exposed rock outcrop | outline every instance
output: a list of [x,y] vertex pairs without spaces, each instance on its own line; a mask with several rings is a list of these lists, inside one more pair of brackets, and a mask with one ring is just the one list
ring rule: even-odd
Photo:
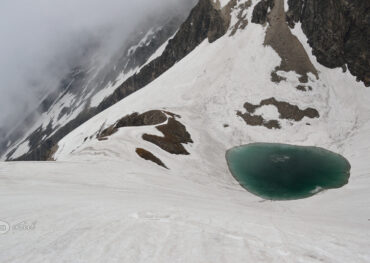
[[264,24],[268,21],[267,20],[268,11],[272,9],[274,5],[274,0],[261,0],[255,7],[253,11],[252,18],[252,23],[261,24],[263,25]]
[[[282,80],[277,77],[276,71],[282,70],[283,71],[294,71],[307,79],[307,74],[311,73],[318,78],[318,74],[303,46],[297,38],[297,37],[292,34],[287,24],[286,24],[284,8],[284,0],[270,0],[266,1],[264,0],[257,4],[253,13],[257,17],[254,21],[257,23],[265,23],[266,19],[269,23],[266,33],[264,44],[270,46],[278,53],[282,60],[280,65],[276,68],[271,77],[272,81],[278,82]],[[271,7],[271,10],[268,14],[267,12]]]
[[162,125],[155,127],[165,136],[161,137],[156,135],[144,134],[142,137],[143,139],[156,145],[162,149],[172,154],[183,155],[187,155],[189,154],[182,144],[192,143],[193,142],[190,135],[187,131],[185,126],[174,118],[170,118],[167,124]]
[[285,119],[297,121],[301,121],[304,117],[313,118],[318,118],[320,117],[319,112],[315,109],[310,107],[302,110],[298,106],[290,104],[290,103],[282,101],[279,101],[274,98],[270,98],[261,101],[259,107],[269,105],[274,105],[277,109],[280,115],[279,118],[281,119]]
[[283,101],[279,101],[272,97],[268,99],[263,100],[257,105],[246,102],[244,105],[246,112],[244,113],[237,111],[237,115],[242,118],[248,125],[255,126],[263,126],[270,129],[274,128],[277,129],[282,128],[278,120],[265,120],[262,115],[255,114],[255,111],[259,108],[270,105],[275,106],[279,113],[279,119],[285,119],[298,122],[302,120],[304,117],[311,118],[320,118],[319,112],[315,109],[310,107],[302,110],[297,106]]
[[167,117],[162,111],[158,110],[153,110],[140,114],[136,112],[126,116],[117,121],[116,123],[112,125],[100,132],[96,138],[101,139],[111,135],[118,131],[119,128],[126,127],[140,126],[155,125],[161,124],[167,120]]
[[303,85],[300,85],[296,86],[296,89],[300,91],[306,92],[308,91],[312,91],[312,87],[310,86]]
[[151,161],[155,163],[160,166],[164,167],[164,168],[168,169],[167,167],[160,159],[150,152],[142,148],[138,148],[137,147],[136,152],[138,155],[139,156],[145,160]]
[[237,15],[237,20],[236,24],[231,27],[231,31],[230,36],[233,36],[239,29],[241,30],[245,29],[248,24],[248,22],[247,15],[245,11],[252,5],[252,1],[250,0],[246,1],[248,2],[242,3],[238,6],[239,11]]
[[260,115],[254,115],[248,112],[243,113],[239,111],[236,114],[244,120],[247,125],[254,126],[263,126],[269,129],[279,129],[281,128],[280,123],[276,120],[266,120]]
[[289,25],[293,28],[296,22],[301,22],[303,31],[308,38],[308,42],[313,49],[313,53],[317,58],[318,62],[329,68],[344,67],[348,67],[349,71],[367,86],[370,86],[370,1],[364,0],[288,0],[289,10],[286,15]]

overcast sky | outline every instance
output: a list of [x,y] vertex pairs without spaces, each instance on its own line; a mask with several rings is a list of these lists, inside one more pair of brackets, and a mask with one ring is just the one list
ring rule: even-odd
[[186,5],[194,0],[1,0],[0,13],[0,122],[0,128],[6,129],[15,124],[14,120],[23,118],[26,111],[35,107],[39,98],[45,91],[56,87],[58,82],[68,70],[70,60],[78,54],[83,45],[95,39],[99,39],[105,34],[104,38],[110,38],[114,34],[114,41],[123,41],[130,31],[141,21],[149,15],[156,14],[167,9],[171,5]]

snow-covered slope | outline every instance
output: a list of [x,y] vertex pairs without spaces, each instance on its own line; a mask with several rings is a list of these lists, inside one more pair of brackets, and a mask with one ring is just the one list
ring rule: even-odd
[[[241,5],[249,23],[244,29],[231,34],[240,19],[238,7],[233,10],[229,33],[211,44],[206,39],[195,50],[150,84],[97,115],[76,129],[58,143],[58,150],[54,156],[57,161],[48,163],[0,163],[2,220],[12,225],[25,221],[27,225],[36,222],[34,230],[22,231],[15,229],[0,237],[0,250],[8,252],[0,254],[0,262],[282,262],[369,262],[370,164],[370,90],[348,73],[343,73],[341,69],[328,69],[317,63],[299,26],[292,31],[302,44],[318,74],[308,73],[308,83],[302,83],[302,76],[293,71],[276,71],[281,81],[271,81],[271,75],[282,62],[278,54],[270,45],[264,45],[267,26],[250,23],[253,9],[257,0],[247,9]],[[340,153],[350,161],[352,167],[350,183],[342,188],[323,192],[308,199],[280,202],[262,200],[242,189],[228,171],[224,152],[232,147],[257,141],[319,146]],[[184,125],[194,143],[182,144],[190,155],[174,155],[143,139],[143,134],[162,135],[155,125],[122,127],[110,136],[102,136],[103,131],[124,117],[135,112],[142,113],[151,110],[166,111],[167,124],[172,118]],[[241,114],[247,110],[242,107],[246,102],[256,105],[269,97],[304,109],[310,107],[318,111],[320,118],[305,117],[301,120],[283,119],[274,105],[261,106],[254,114],[262,116],[265,121],[276,120],[282,128],[272,129],[262,126],[247,125]],[[161,160],[168,169],[138,157],[136,148],[145,149]],[[307,91],[296,89],[300,85],[306,86]]]
[[0,158],[4,160],[14,160],[21,157],[29,151],[37,147],[40,143],[44,142],[61,129],[76,119],[81,112],[90,108],[97,107],[104,99],[110,95],[127,79],[139,71],[141,67],[150,61],[158,49],[159,53],[164,45],[177,29],[184,19],[184,15],[171,14],[170,14],[150,23],[143,23],[133,35],[127,40],[122,40],[120,47],[114,49],[111,54],[98,45],[86,48],[85,56],[77,64],[65,77],[61,82],[59,87],[50,93],[45,95],[40,104],[25,120],[20,120],[18,125],[8,132],[5,136],[0,138]]

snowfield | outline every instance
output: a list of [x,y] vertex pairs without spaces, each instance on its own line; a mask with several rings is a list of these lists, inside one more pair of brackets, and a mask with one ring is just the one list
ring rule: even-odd
[[[59,148],[55,155],[56,162],[0,163],[0,220],[13,226],[19,223],[34,225],[33,229],[13,229],[0,236],[0,262],[228,262],[370,262],[370,90],[348,73],[343,73],[341,69],[328,69],[318,64],[313,56],[299,25],[292,31],[303,44],[319,74],[319,80],[310,73],[307,85],[312,86],[312,91],[303,92],[296,89],[300,76],[294,72],[277,72],[287,80],[277,83],[271,82],[271,73],[282,60],[271,47],[263,45],[266,27],[251,23],[231,37],[227,34],[212,44],[205,41],[186,57],[150,84],[99,114],[76,129],[59,142]],[[272,142],[319,146],[341,154],[348,159],[352,166],[349,184],[340,189],[325,191],[307,199],[281,202],[271,202],[252,195],[239,186],[228,170],[224,153],[232,147],[253,142]],[[142,113],[149,110],[165,110],[182,116],[176,119],[184,125],[195,143],[184,145],[190,155],[173,155],[142,139],[144,133],[162,135],[154,126],[124,127],[104,141],[97,140],[96,136],[101,129],[134,112]],[[282,129],[269,129],[258,126],[248,126],[235,112],[242,111],[245,101],[254,104],[271,97],[296,105],[302,109],[313,107],[319,112],[321,118],[311,119],[306,117],[301,121],[279,120]],[[134,151],[138,147],[146,149],[163,161],[167,169],[140,158]],[[278,114],[274,106],[264,106],[257,111],[267,119],[276,119]],[[256,0],[253,4],[247,11],[250,22]]]

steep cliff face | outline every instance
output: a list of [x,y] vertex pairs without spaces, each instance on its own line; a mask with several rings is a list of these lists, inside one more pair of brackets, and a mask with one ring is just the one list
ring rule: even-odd
[[352,75],[356,76],[358,80],[363,81],[366,86],[370,86],[370,1],[366,0],[288,0],[289,10],[287,13],[287,19],[290,26],[294,27],[297,22],[302,22],[302,28],[308,39],[309,43],[313,50],[313,54],[317,57],[318,62],[330,68],[341,67],[345,68],[347,66]]
[[[46,131],[37,129],[27,140],[32,140],[31,150],[27,153],[15,159],[18,160],[48,160],[53,152],[53,148],[58,142],[62,138],[74,129],[95,115],[136,91],[147,85],[174,65],[175,63],[183,58],[193,50],[202,42],[208,38],[209,42],[213,42],[222,36],[227,32],[230,21],[230,17],[227,12],[231,9],[228,4],[223,10],[211,0],[200,0],[197,5],[193,8],[185,22],[181,25],[176,34],[168,43],[162,55],[153,60],[141,68],[139,72],[130,77],[109,96],[104,99],[97,107],[86,108],[73,119],[55,131],[48,130]],[[8,160],[13,159],[12,155],[16,149],[6,156]],[[42,139],[51,134],[47,139]],[[231,1],[232,5],[236,1]]]

